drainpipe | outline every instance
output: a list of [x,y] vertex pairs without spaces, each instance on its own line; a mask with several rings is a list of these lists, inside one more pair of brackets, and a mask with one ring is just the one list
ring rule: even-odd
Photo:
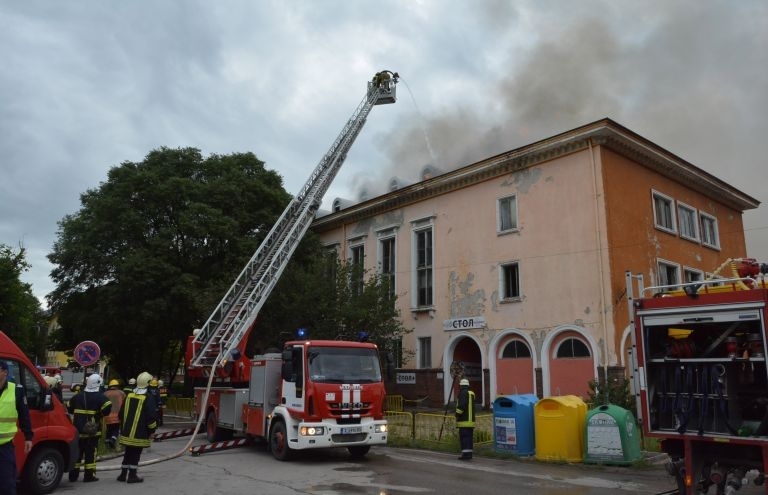
[[595,152],[593,147],[592,138],[588,139],[593,183],[594,208],[596,227],[595,233],[597,245],[598,263],[598,269],[600,292],[600,323],[603,329],[604,349],[604,360],[603,364],[605,381],[607,386],[608,380],[608,358],[609,348],[608,331],[605,319],[606,306],[605,301],[604,272],[604,266],[602,240],[600,232],[601,223],[600,222],[600,211],[598,199],[598,180],[596,172],[596,162],[594,154]]

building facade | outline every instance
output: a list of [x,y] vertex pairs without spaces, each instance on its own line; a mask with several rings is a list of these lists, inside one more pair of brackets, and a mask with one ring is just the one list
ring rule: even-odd
[[572,394],[587,397],[589,381],[626,367],[629,336],[625,272],[643,273],[647,285],[665,285],[701,279],[728,258],[746,257],[742,213],[759,205],[758,201],[611,120],[604,119],[552,137],[392,191],[356,204],[334,202],[334,212],[316,219],[312,227],[324,244],[343,258],[386,274],[392,282],[405,327],[413,330],[401,342],[407,359],[400,364],[401,393],[408,397],[408,387],[423,370],[434,370],[443,395],[436,402],[449,402],[453,389],[451,365],[459,365],[486,406],[500,395],[532,393],[541,397]]

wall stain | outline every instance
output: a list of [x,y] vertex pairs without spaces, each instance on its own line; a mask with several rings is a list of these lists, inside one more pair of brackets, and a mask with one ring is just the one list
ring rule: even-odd
[[501,183],[501,187],[508,187],[515,186],[518,191],[522,193],[527,193],[531,187],[541,179],[542,171],[540,167],[536,167],[532,168],[527,168],[513,173]]
[[474,291],[471,290],[474,282],[474,273],[469,272],[463,281],[457,273],[452,271],[449,276],[449,295],[451,302],[451,308],[450,313],[452,318],[470,316],[480,316],[484,314],[486,297],[485,290],[481,289]]

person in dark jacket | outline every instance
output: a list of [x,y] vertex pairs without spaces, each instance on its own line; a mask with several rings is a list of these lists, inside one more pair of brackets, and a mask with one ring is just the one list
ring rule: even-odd
[[468,460],[472,459],[473,453],[473,434],[475,426],[474,410],[475,402],[475,394],[469,387],[469,380],[463,377],[460,381],[460,386],[455,413],[457,427],[459,430],[459,436],[461,453],[458,459],[463,460]]
[[[69,412],[72,416],[73,423],[80,433],[79,442],[79,456],[74,468],[69,473],[69,479],[72,483],[79,478],[80,468],[84,468],[85,473],[83,481],[88,482],[98,481],[95,475],[96,467],[96,461],[95,454],[101,432],[101,422],[103,417],[109,414],[111,407],[111,403],[101,390],[102,379],[100,375],[94,373],[87,378],[85,388],[69,400],[67,407]],[[92,427],[95,431],[88,431]]]
[[134,391],[128,394],[122,406],[119,414],[120,420],[120,434],[118,440],[125,448],[121,469],[121,473],[116,480],[121,482],[136,483],[144,482],[142,478],[137,475],[138,466],[143,448],[150,446],[152,437],[157,427],[157,420],[156,416],[157,406],[156,400],[153,395],[147,393],[147,389],[152,378],[151,374],[144,372],[137,377],[137,386]]
[[24,434],[24,454],[30,454],[32,447],[33,431],[27,402],[23,387],[9,380],[9,364],[5,361],[0,359],[0,492],[4,495],[16,495],[17,465],[13,440],[19,428]]

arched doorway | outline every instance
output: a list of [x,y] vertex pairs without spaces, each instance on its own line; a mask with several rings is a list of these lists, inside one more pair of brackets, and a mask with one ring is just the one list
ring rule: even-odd
[[[463,374],[470,382],[470,387],[475,393],[478,399],[483,405],[487,405],[485,394],[486,387],[482,364],[482,353],[480,347],[473,337],[466,335],[459,335],[453,343],[452,349],[449,354],[450,358],[446,366],[450,367],[451,363],[460,363],[463,368]],[[446,390],[446,400],[450,401],[454,399],[458,390],[458,381],[453,382],[450,372],[450,368],[448,368],[448,373],[445,380]]]
[[596,379],[595,350],[594,344],[587,335],[573,328],[567,328],[562,330],[554,332],[545,347],[548,366],[548,381],[545,385],[545,394],[553,396],[575,395],[586,399],[589,395],[589,382]]
[[500,343],[496,358],[496,395],[535,394],[534,369],[534,364],[532,350],[529,344],[520,335],[511,335]]

